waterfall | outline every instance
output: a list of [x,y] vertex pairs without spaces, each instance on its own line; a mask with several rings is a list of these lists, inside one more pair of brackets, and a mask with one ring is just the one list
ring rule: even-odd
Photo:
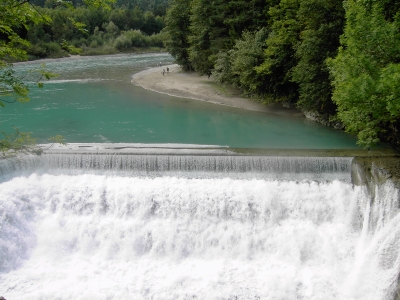
[[291,299],[391,300],[395,297],[400,264],[400,236],[399,191],[393,182],[387,181],[374,185],[373,198],[370,187],[353,185],[351,181],[352,158],[326,157],[287,157],[232,155],[203,155],[139,154],[53,153],[41,156],[0,163],[0,255],[0,294],[7,299],[242,299]]
[[398,164],[398,159],[384,158],[375,159],[365,158],[358,158],[353,161],[352,168],[352,179],[355,184],[362,186],[362,192],[363,196],[359,198],[358,207],[358,211],[360,222],[362,219],[362,234],[356,249],[356,260],[355,267],[348,283],[358,290],[357,293],[367,293],[376,299],[400,299],[400,211],[400,191],[398,182],[398,178],[394,177],[390,174],[390,170],[393,164]]
[[333,179],[350,180],[351,158],[347,157],[290,157],[268,156],[220,155],[183,155],[155,154],[151,155],[129,154],[102,154],[88,153],[78,154],[56,153],[54,154],[45,154],[39,157],[28,157],[23,159],[0,161],[0,176],[8,178],[9,174],[28,173],[33,171],[46,173],[56,171],[68,172],[72,174],[92,172],[98,174],[139,175],[153,176],[172,175],[191,177],[232,177],[236,178],[251,177],[283,179],[300,179],[306,174],[305,178],[314,179]]

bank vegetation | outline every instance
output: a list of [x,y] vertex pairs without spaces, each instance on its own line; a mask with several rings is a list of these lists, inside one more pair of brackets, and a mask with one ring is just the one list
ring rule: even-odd
[[212,75],[219,82],[232,84],[242,89],[246,95],[265,103],[280,102],[296,107],[323,123],[340,127],[358,136],[358,143],[367,149],[381,141],[389,143],[396,148],[400,148],[400,3],[394,0],[252,0],[248,1],[240,0],[170,0],[165,21],[166,47],[184,69]]

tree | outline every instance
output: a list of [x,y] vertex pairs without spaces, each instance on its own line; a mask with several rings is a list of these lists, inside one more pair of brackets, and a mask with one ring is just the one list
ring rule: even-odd
[[161,17],[157,16],[156,18],[153,13],[147,10],[144,14],[144,22],[141,28],[140,28],[145,34],[150,35],[155,34],[160,32],[161,30],[165,25]]
[[351,0],[346,2],[346,23],[338,55],[333,59],[328,61],[333,79],[333,101],[338,105],[338,117],[344,124],[347,131],[358,135],[358,144],[369,148],[381,140],[389,142],[396,148],[400,148],[400,89],[399,85],[400,73],[400,33],[398,29],[400,24],[400,17],[398,11],[389,13],[382,4],[389,1],[375,2],[363,2]]
[[[377,142],[382,134],[388,135],[393,143],[396,139],[398,144],[399,110],[398,106],[399,100],[395,82],[399,75],[398,70],[400,59],[400,51],[398,27],[400,21],[395,17],[392,21],[388,20],[385,11],[378,3],[363,6],[358,3],[349,2],[346,8],[347,12],[347,22],[342,42],[344,47],[340,49],[339,54],[331,63],[335,88],[334,99],[339,105],[339,115],[348,125],[348,130],[358,134],[360,143],[367,146]],[[349,81],[358,86],[357,90],[340,81],[343,76],[349,77]],[[347,121],[349,117],[354,118],[354,125]],[[359,17],[363,17],[363,20],[355,20]],[[354,53],[358,57],[351,57]]]
[[330,77],[328,68],[326,64],[326,59],[336,56],[339,45],[339,37],[343,33],[344,19],[343,0],[302,0],[297,15],[298,23],[303,24],[299,38],[299,42],[295,48],[295,54],[298,61],[296,65],[293,69],[292,80],[299,85],[299,100],[296,105],[304,110],[317,112],[321,114],[336,115],[336,106],[332,101],[332,87],[330,81]]
[[126,12],[126,10],[118,8],[111,10],[111,12],[109,18],[109,20],[113,22],[119,29],[123,30],[127,30],[129,29],[128,24],[128,20]]
[[191,33],[189,37],[190,45],[189,52],[191,61],[195,69],[201,73],[209,73],[212,71],[221,51],[225,52],[231,50],[238,39],[240,39],[244,31],[256,31],[266,26],[267,22],[266,13],[269,6],[266,0],[253,0],[249,1],[239,0],[216,0],[211,2],[203,0],[193,0],[191,10],[190,27]]
[[214,77],[220,82],[229,82],[245,90],[245,93],[258,98],[263,96],[270,85],[268,77],[255,71],[255,67],[260,66],[263,62],[266,45],[265,41],[268,34],[267,28],[263,28],[255,32],[244,31],[242,38],[237,40],[232,50],[226,51],[228,52],[221,51],[218,56],[213,73]]
[[229,37],[229,28],[224,22],[225,13],[224,2],[223,0],[218,0],[210,2],[206,0],[193,0],[191,5],[190,28],[190,32],[189,41],[190,45],[189,50],[189,57],[194,69],[202,74],[210,74],[213,68],[219,51],[222,51],[230,48],[231,41]]
[[132,29],[139,29],[143,26],[144,20],[144,18],[142,10],[137,6],[135,6],[133,10],[129,10],[127,11],[128,17],[128,27]]
[[271,32],[266,42],[266,47],[264,55],[264,62],[259,66],[254,69],[260,74],[269,77],[270,86],[268,90],[269,98],[275,101],[285,101],[291,103],[295,103],[298,98],[298,85],[292,81],[292,76],[293,68],[297,65],[298,61],[295,55],[295,48],[299,41],[299,37],[301,26],[297,19],[297,12],[300,7],[300,0],[281,0],[278,5],[271,6],[269,10],[270,22],[270,28]]
[[189,27],[190,23],[190,8],[191,0],[171,0],[170,6],[167,11],[166,18],[166,27],[163,29],[166,34],[165,44],[167,49],[175,59],[178,64],[181,65],[184,70],[191,70],[192,66],[189,57],[189,37],[190,31]]

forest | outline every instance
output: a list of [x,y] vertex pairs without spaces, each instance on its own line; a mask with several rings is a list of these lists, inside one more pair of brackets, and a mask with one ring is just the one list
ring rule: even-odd
[[168,50],[185,70],[194,70],[203,74],[212,74],[217,81],[232,84],[242,89],[247,95],[265,103],[278,102],[301,109],[304,113],[330,126],[340,127],[357,136],[359,145],[368,148],[380,142],[385,142],[400,149],[400,30],[400,2],[393,0],[349,0],[345,1],[339,0],[215,0],[210,2],[205,0],[171,0],[165,20],[165,43]]
[[[245,95],[263,103],[280,102],[286,106],[297,107],[308,116],[326,125],[342,129],[357,136],[359,145],[367,149],[381,142],[385,142],[395,148],[400,149],[400,2],[393,0],[215,0],[87,0],[60,1],[56,0],[5,0],[2,7],[0,26],[0,41],[5,49],[0,55],[3,63],[11,59],[25,57],[31,59],[66,56],[70,54],[91,55],[138,51],[156,51],[167,49],[183,69],[213,76],[216,81],[232,85],[241,89]],[[18,20],[7,18],[10,11],[14,13],[25,4],[29,4],[29,14]],[[105,7],[96,5],[97,1],[111,3]]]
[[82,1],[73,1],[74,10],[68,9],[64,2],[61,6],[57,0],[32,0],[31,3],[40,15],[46,16],[47,21],[29,25],[28,29],[22,28],[20,34],[29,42],[29,46],[24,48],[31,59],[64,57],[73,54],[88,55],[111,54],[119,52],[132,52],[138,49],[152,50],[163,49],[163,39],[160,31],[165,27],[164,18],[168,4],[168,0],[157,0],[149,1],[135,0],[125,1],[121,0],[114,3],[112,9],[87,7]]

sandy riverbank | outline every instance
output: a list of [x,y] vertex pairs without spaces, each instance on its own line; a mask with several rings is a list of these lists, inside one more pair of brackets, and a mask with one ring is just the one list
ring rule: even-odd
[[[243,109],[263,112],[289,114],[300,114],[300,112],[294,109],[283,108],[279,105],[273,105],[267,106],[253,100],[239,96],[241,92],[232,88],[227,89],[217,84],[210,78],[205,75],[201,76],[194,72],[183,72],[178,64],[172,65],[154,68],[150,69],[134,74],[132,78],[133,83],[149,90],[170,95],[177,97],[199,100],[221,105],[226,105]],[[170,71],[162,76],[162,70],[168,67]]]

